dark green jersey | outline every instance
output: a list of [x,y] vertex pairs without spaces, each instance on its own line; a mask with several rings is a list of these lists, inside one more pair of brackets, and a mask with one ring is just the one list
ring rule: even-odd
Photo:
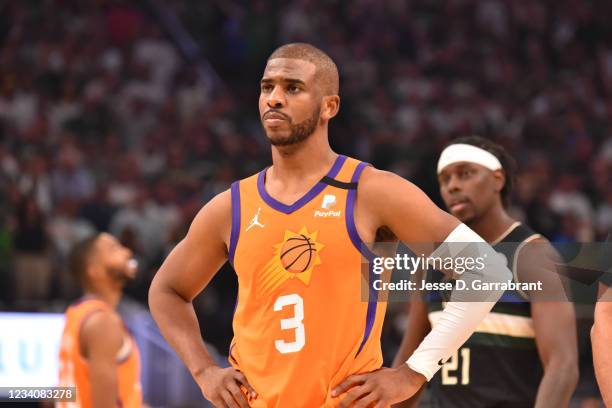
[[[465,407],[473,408],[486,407],[533,407],[543,371],[535,342],[535,335],[531,313],[531,307],[524,293],[516,291],[506,291],[500,300],[479,326],[476,331],[442,367],[431,381],[432,401],[434,407],[454,408]],[[506,257],[509,269],[513,272],[514,280],[518,281],[516,265],[522,245],[540,236],[517,222],[499,242],[493,244],[493,248]],[[433,326],[443,307],[445,294],[429,293],[429,319]],[[434,271],[429,274],[429,279],[436,282],[443,278],[440,273]]]

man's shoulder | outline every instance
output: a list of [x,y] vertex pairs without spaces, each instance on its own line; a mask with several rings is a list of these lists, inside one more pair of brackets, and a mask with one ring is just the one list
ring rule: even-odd
[[401,183],[406,183],[413,184],[409,182],[409,181],[394,173],[389,171],[379,169],[368,164],[364,169],[360,179],[360,183],[364,183],[368,185],[368,187],[380,185],[385,186],[386,184]]
[[560,261],[560,255],[552,243],[544,236],[533,230],[524,224],[520,224],[502,243],[508,243],[511,247],[516,248],[516,252],[515,257],[523,261],[534,261],[535,259]]
[[210,200],[199,210],[194,219],[192,225],[198,226],[203,223],[208,224],[214,224],[218,226],[222,225],[230,221],[231,219],[233,201],[235,201],[235,186],[216,195]]
[[494,244],[503,244],[507,243],[520,244],[536,243],[537,244],[548,243],[548,240],[543,236],[531,228],[523,222],[514,220],[513,224],[510,226]]
[[96,332],[100,332],[104,333],[105,330],[117,330],[121,331],[123,327],[123,323],[121,318],[118,313],[110,309],[98,309],[82,322],[82,332],[86,333],[89,332],[95,333]]
[[378,201],[385,198],[392,198],[397,196],[397,194],[405,194],[416,193],[422,191],[415,184],[393,172],[379,169],[368,165],[363,171],[358,183],[359,195],[363,195],[370,196]]
[[80,333],[80,341],[85,350],[89,349],[91,345],[99,342],[99,338],[108,343],[110,347],[120,346],[123,337],[124,327],[122,319],[115,311],[108,309],[101,309],[94,313],[83,322]]

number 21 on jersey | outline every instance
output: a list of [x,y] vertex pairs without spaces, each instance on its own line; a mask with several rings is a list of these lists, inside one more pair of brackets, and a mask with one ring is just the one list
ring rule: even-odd
[[277,312],[286,307],[293,307],[293,316],[289,318],[280,319],[281,330],[294,330],[294,336],[295,340],[291,342],[287,342],[284,340],[275,340],[275,346],[278,351],[283,354],[298,352],[304,347],[306,339],[305,338],[305,329],[303,324],[304,314],[304,306],[303,299],[297,294],[291,294],[278,297],[274,305],[274,311]]
[[[455,351],[449,360],[442,366],[442,385],[455,385],[459,384],[459,367],[461,368],[460,373],[460,385],[469,385],[470,379],[470,348],[463,348],[459,351]],[[453,374],[454,371],[458,373]]]

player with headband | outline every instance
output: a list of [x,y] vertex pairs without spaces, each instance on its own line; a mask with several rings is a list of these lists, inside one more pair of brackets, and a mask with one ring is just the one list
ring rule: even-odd
[[[572,304],[561,300],[562,289],[554,267],[555,252],[544,238],[510,216],[506,210],[513,183],[514,161],[502,147],[482,137],[468,137],[455,140],[443,150],[438,161],[437,169],[440,191],[445,204],[452,214],[471,228],[502,254],[512,268],[514,282],[542,280],[545,288],[544,293],[507,290],[502,298],[480,324],[474,333],[451,358],[431,381],[433,407],[566,407],[577,382],[577,354],[575,317]],[[401,361],[432,327],[436,329],[444,303],[443,295],[428,303],[417,301],[411,303],[408,326],[397,360]],[[404,406],[414,406],[419,397],[415,397]],[[436,294],[430,292],[429,299],[434,298]]]

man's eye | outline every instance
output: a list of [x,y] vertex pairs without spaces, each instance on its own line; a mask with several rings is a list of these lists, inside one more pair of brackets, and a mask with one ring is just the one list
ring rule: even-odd
[[294,93],[298,92],[299,91],[299,87],[295,86],[292,85],[287,88],[289,92]]
[[270,85],[262,85],[261,88],[262,92],[270,92],[272,90],[272,86]]

